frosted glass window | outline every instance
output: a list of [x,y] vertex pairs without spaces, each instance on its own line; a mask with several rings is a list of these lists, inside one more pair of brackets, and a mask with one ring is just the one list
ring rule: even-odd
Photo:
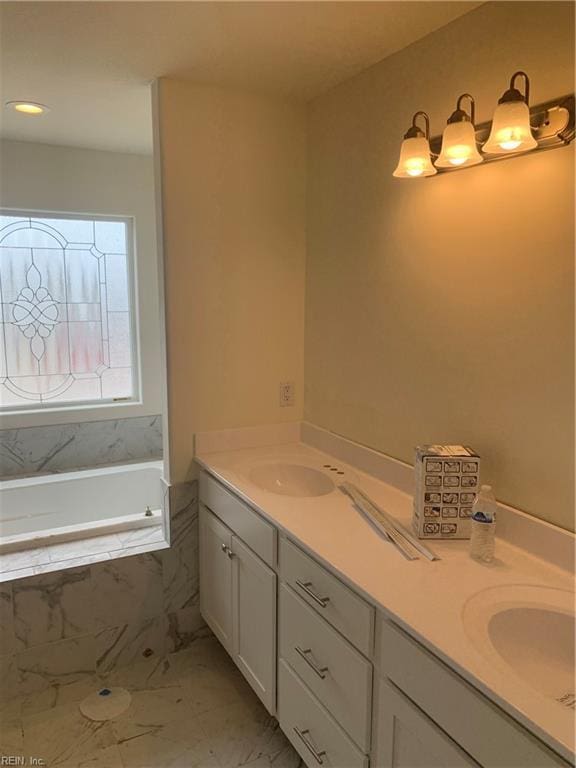
[[138,386],[133,304],[133,285],[131,263],[131,221],[122,219],[94,219],[79,216],[2,213],[0,217],[0,409],[10,410],[136,399]]

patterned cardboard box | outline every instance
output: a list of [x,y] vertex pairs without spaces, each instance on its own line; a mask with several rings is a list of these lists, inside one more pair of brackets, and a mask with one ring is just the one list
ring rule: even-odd
[[453,539],[466,539],[470,537],[472,507],[479,489],[480,457],[471,448],[459,445],[426,445],[416,447],[414,508],[413,513],[413,528],[419,538]]

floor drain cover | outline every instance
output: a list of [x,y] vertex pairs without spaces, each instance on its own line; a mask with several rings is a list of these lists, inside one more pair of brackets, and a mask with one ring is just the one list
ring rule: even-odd
[[97,721],[104,721],[115,718],[124,712],[129,708],[131,701],[131,694],[124,688],[117,687],[115,688],[103,688],[98,691],[91,694],[82,701],[79,706],[81,713],[90,720]]

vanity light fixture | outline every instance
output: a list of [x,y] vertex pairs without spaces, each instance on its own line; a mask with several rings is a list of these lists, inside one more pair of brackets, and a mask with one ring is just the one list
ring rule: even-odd
[[[521,152],[535,149],[539,144],[533,137],[530,122],[529,100],[530,82],[527,74],[522,71],[517,71],[512,75],[509,88],[498,101],[498,105],[494,113],[490,135],[482,150],[488,154],[503,154],[511,152]],[[515,82],[521,76],[524,80],[524,95],[515,86]]]
[[8,101],[5,105],[7,108],[22,114],[25,114],[31,116],[39,116],[44,114],[49,111],[49,108],[45,105],[36,102],[26,101]]
[[[411,126],[405,134],[401,147],[399,162],[392,176],[399,178],[410,178],[430,176],[436,174],[437,172],[431,161],[431,156],[429,140],[429,117],[424,111],[417,111],[413,117]],[[425,127],[424,131],[416,124],[419,116],[424,117]]]
[[[530,82],[526,72],[518,71],[512,75],[509,89],[503,94],[494,113],[493,122],[475,123],[475,101],[470,94],[464,93],[457,100],[456,109],[449,118],[443,135],[429,137],[429,116],[423,111],[416,112],[402,143],[399,161],[393,175],[400,178],[414,178],[450,172],[480,164],[484,165],[519,156],[530,150],[541,151],[558,148],[570,144],[576,136],[576,101],[573,93],[533,106],[529,105]],[[520,77],[525,81],[523,94],[516,86],[516,82]],[[425,119],[425,131],[416,124],[420,116]],[[464,109],[462,103],[466,99],[470,102],[469,113]]]
[[[440,168],[450,168],[475,165],[480,163],[484,160],[477,147],[475,128],[475,102],[471,94],[465,93],[458,98],[456,108],[447,121],[447,125],[443,132],[441,152],[434,164]],[[470,104],[470,111],[469,115],[462,107],[462,102],[466,98]]]

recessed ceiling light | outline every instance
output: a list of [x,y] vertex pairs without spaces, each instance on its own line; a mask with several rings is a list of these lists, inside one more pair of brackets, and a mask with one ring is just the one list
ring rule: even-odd
[[10,101],[6,103],[6,107],[20,113],[28,115],[37,116],[41,115],[49,111],[48,107],[39,103],[28,101]]

